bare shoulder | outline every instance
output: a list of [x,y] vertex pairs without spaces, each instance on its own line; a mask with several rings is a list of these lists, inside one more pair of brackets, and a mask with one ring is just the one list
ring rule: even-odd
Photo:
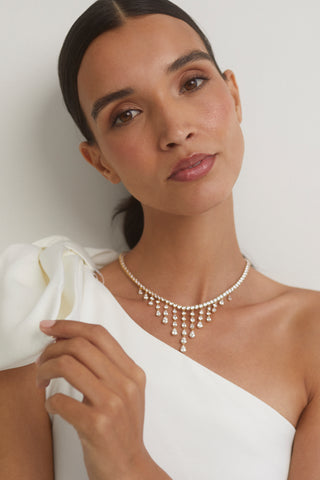
[[291,287],[287,287],[287,296],[291,297],[292,301],[296,302],[301,308],[320,313],[320,291]]
[[320,395],[320,292],[301,288],[291,287],[272,281],[276,293],[271,303],[275,306],[274,311],[278,313],[279,323],[281,327],[281,331],[287,343],[295,353],[295,367],[303,370],[304,382],[309,399],[316,393]]
[[23,478],[27,480],[53,480],[52,444],[51,433],[51,423],[44,406],[45,398],[45,392],[36,386],[36,368],[33,364],[24,367],[0,371],[0,422],[1,426],[0,447],[0,478],[7,478],[14,479]]
[[315,334],[317,331],[320,335],[320,292],[318,291],[299,288],[288,287],[286,292],[284,294],[284,300],[289,304],[291,313],[293,313],[294,325],[299,333],[305,332],[305,334]]
[[252,293],[252,299],[249,299],[249,303],[262,302],[269,302],[275,306],[275,307],[284,308],[296,319],[302,319],[316,322],[319,318],[320,310],[320,291],[289,286],[276,281],[256,270],[251,270],[250,284],[249,289]]
[[310,372],[311,363],[319,362],[319,372],[320,370],[320,292],[318,291],[294,287],[277,282],[270,278],[256,271],[252,271],[251,277],[248,283],[251,282],[248,289],[251,296],[248,300],[248,304],[252,304],[257,306],[257,311],[262,314],[265,313],[266,318],[273,320],[278,335],[282,335],[283,340],[296,352],[295,357],[300,356],[295,360],[300,364],[305,361],[307,370]]

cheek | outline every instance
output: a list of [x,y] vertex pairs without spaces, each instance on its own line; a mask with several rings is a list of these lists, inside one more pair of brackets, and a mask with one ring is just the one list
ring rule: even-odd
[[222,134],[228,130],[229,125],[232,115],[234,108],[230,101],[228,97],[224,98],[220,98],[216,100],[217,97],[212,97],[212,100],[208,102],[203,102],[202,107],[202,114],[198,117],[202,119],[203,127],[207,130],[214,132],[218,132]]
[[117,138],[104,142],[103,155],[109,165],[117,174],[123,184],[131,194],[138,198],[141,190],[148,192],[152,184],[148,179],[153,178],[156,174],[155,170],[156,166],[155,162],[150,161],[150,157],[153,153],[150,149],[150,142],[147,135],[137,135],[137,131],[133,136],[129,131],[126,135],[121,135]]
[[138,142],[137,136],[126,135],[124,140],[123,136],[119,136],[119,139],[114,139],[105,143],[103,150],[104,156],[112,167],[116,170],[120,177],[132,176],[132,172],[141,166],[143,168],[147,156],[142,154],[145,149],[144,141],[140,139]]
[[233,155],[237,155],[242,159],[244,147],[243,135],[237,115],[232,97],[230,95],[226,96],[218,101],[213,101],[204,105],[203,114],[204,122],[203,127],[215,142],[215,147]]

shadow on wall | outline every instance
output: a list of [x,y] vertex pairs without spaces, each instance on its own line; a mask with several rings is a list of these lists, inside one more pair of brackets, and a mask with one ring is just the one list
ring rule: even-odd
[[39,112],[38,131],[34,136],[38,141],[39,154],[38,159],[38,173],[49,190],[53,203],[49,206],[54,224],[59,226],[60,232],[86,245],[99,246],[111,246],[117,249],[123,240],[120,231],[121,221],[117,220],[111,225],[111,218],[114,209],[121,199],[128,195],[122,184],[116,186],[111,184],[83,159],[78,148],[82,138],[64,106],[60,91],[51,93],[43,110]]

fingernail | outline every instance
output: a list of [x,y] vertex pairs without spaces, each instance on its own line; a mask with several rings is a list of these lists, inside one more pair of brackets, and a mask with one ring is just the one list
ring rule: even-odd
[[44,320],[40,322],[40,328],[44,328],[45,329],[52,327],[56,322],[55,320]]

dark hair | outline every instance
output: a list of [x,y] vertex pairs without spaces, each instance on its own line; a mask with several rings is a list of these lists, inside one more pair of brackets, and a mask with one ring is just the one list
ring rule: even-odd
[[[77,78],[81,63],[85,53],[92,42],[103,33],[116,28],[124,24],[127,18],[150,14],[163,14],[177,18],[189,24],[198,34],[202,40],[218,71],[222,74],[216,62],[210,43],[205,35],[190,16],[179,7],[168,0],[97,0],[83,13],[73,25],[67,35],[62,47],[59,58],[58,69],[60,85],[66,106],[73,119],[83,135],[90,144],[95,144],[95,139],[81,107],[78,93]],[[115,215],[125,212],[124,234],[129,247],[133,248],[141,237],[143,229],[143,211],[140,202],[131,196],[117,208]]]

